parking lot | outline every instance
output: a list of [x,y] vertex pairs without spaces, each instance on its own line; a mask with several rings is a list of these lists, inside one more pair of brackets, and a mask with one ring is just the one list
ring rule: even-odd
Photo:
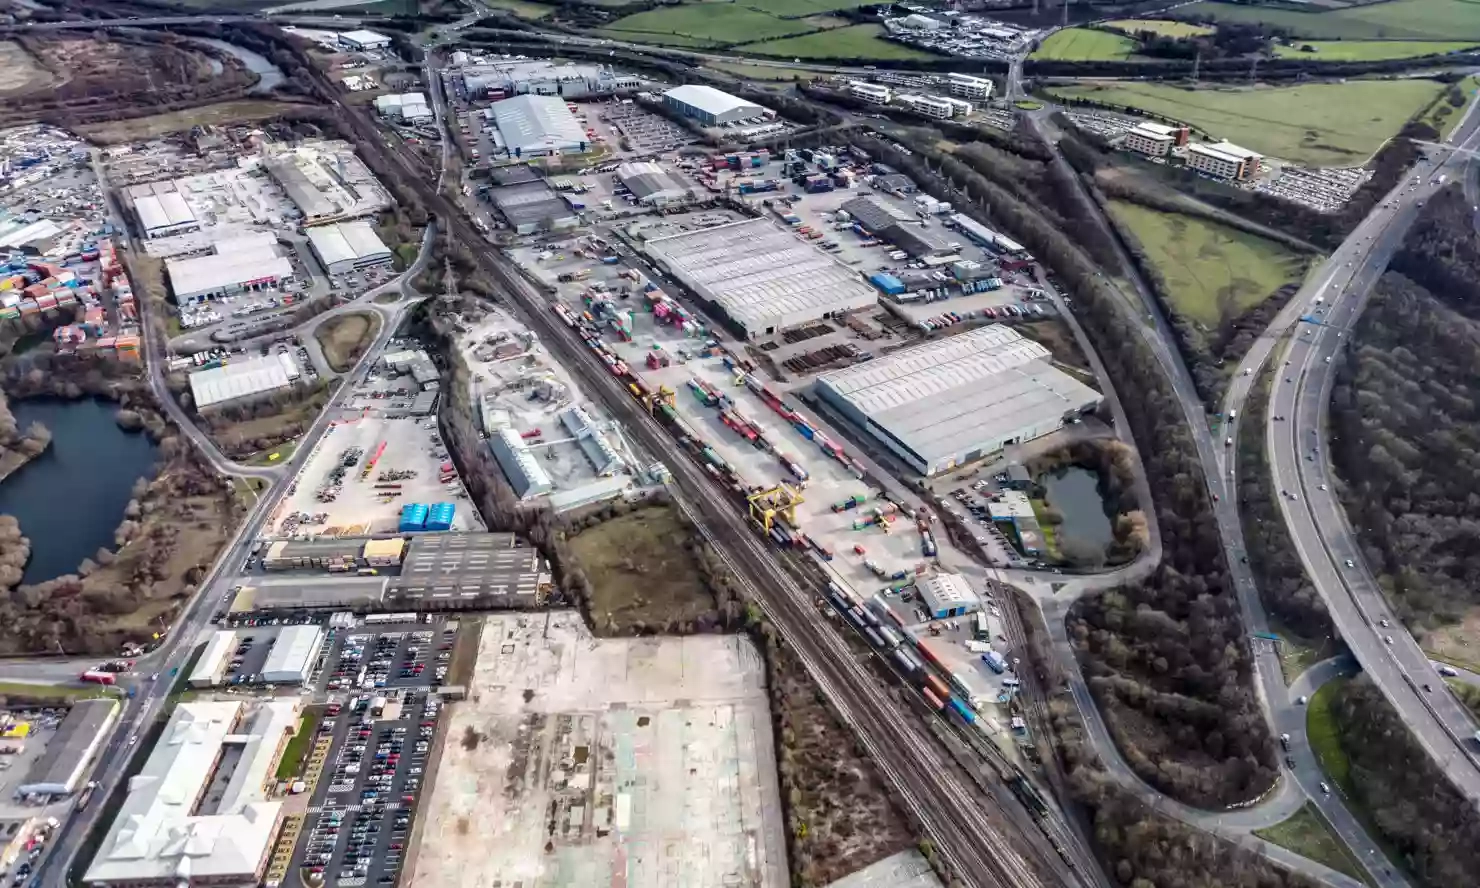
[[[285,881],[289,885],[395,885],[405,861],[417,804],[436,735],[443,703],[423,690],[403,690],[374,697],[364,694],[330,702],[318,727],[317,741],[323,754],[318,778]],[[366,655],[380,654],[382,637],[366,642]],[[451,641],[456,629],[432,630],[432,636]]]
[[457,623],[397,625],[391,628],[367,627],[346,633],[333,640],[321,671],[322,690],[330,692],[381,692],[385,690],[441,684],[446,677],[456,639]]
[[596,113],[596,121],[609,127],[618,140],[627,139],[630,153],[641,156],[667,152],[695,142],[695,137],[685,129],[629,101],[611,101],[600,105]]

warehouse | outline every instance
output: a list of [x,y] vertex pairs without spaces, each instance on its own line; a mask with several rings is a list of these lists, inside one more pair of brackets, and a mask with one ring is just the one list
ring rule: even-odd
[[384,117],[412,124],[433,121],[434,116],[424,93],[416,92],[401,94],[390,94],[377,97],[374,103],[378,112]]
[[1061,428],[1066,421],[1096,409],[1102,400],[1099,394],[1051,365],[1048,350],[1007,327],[991,324],[947,339],[914,346],[864,364],[821,375],[816,384],[819,395],[920,473],[930,476],[996,453],[1008,445],[1035,439]]
[[414,536],[410,542],[400,576],[390,580],[387,592],[387,606],[393,609],[419,610],[475,607],[534,607],[542,602],[542,587],[548,585],[549,578],[537,549],[522,544],[510,534],[464,533],[439,533]]
[[16,792],[16,796],[62,796],[77,790],[96,753],[106,739],[119,710],[119,703],[115,698],[80,700],[73,704],[54,735],[47,741],[44,753],[34,761]]
[[228,630],[214,633],[208,642],[187,679],[189,686],[193,688],[214,687],[224,679],[227,668],[237,646],[237,633]]
[[495,62],[464,67],[460,73],[463,85],[468,95],[479,98],[500,99],[522,94],[548,95],[571,99],[610,95],[619,92],[631,92],[641,87],[641,79],[633,75],[618,73],[608,66],[555,62],[548,60],[518,60]]
[[368,221],[362,219],[308,228],[306,232],[313,251],[330,275],[343,275],[357,270],[392,263],[393,253],[380,239]]
[[192,209],[172,181],[134,185],[128,189],[142,236],[151,239],[197,230],[201,227]]
[[300,710],[295,700],[256,703],[191,701],[178,703],[140,773],[127,780],[127,793],[82,880],[88,885],[175,888],[188,886],[261,884],[284,810],[281,802],[267,800],[267,788],[275,783],[274,771],[285,747],[297,728]]
[[302,216],[301,221],[305,226],[375,214],[390,206],[389,194],[356,154],[352,146],[342,140],[308,140],[291,144],[271,144],[263,148],[262,168],[283,191]]
[[980,610],[982,602],[965,578],[956,574],[935,574],[916,581],[915,586],[919,599],[932,619],[941,619],[963,615]]
[[486,113],[491,117],[497,130],[496,143],[510,156],[518,158],[552,156],[573,152],[582,153],[588,149],[589,137],[584,128],[575,118],[562,99],[548,96],[523,95],[494,103]]
[[553,487],[551,480],[543,468],[529,451],[524,441],[516,430],[506,426],[495,429],[489,436],[489,446],[491,451],[514,491],[521,500],[529,499],[549,492]]
[[190,373],[189,379],[195,409],[200,410],[227,402],[257,397],[292,385],[286,367],[273,354],[233,361],[220,367]]
[[695,293],[721,310],[750,339],[877,304],[875,292],[851,269],[766,219],[751,219],[647,241],[645,251],[656,262]]
[[341,575],[306,577],[253,577],[238,591],[231,604],[230,612],[234,614],[258,612],[292,613],[312,610],[341,609],[362,612],[382,610],[387,578],[378,576]]
[[579,217],[567,201],[563,200],[542,181],[531,181],[492,188],[489,194],[491,201],[517,235],[526,235],[538,232],[550,232],[570,229],[579,224]]
[[321,628],[315,625],[293,625],[282,628],[275,640],[262,670],[262,681],[271,684],[303,684],[307,682],[313,671],[324,642],[324,634]]
[[338,41],[341,46],[350,49],[360,51],[387,48],[391,43],[391,39],[387,36],[372,31],[360,29],[338,34]]
[[664,102],[670,108],[684,115],[695,119],[708,126],[731,124],[772,114],[769,110],[706,85],[683,85],[664,92]]
[[635,162],[620,165],[616,171],[618,179],[642,205],[659,207],[682,201],[690,196],[690,192],[657,162]]
[[187,305],[226,297],[237,293],[275,286],[293,275],[292,263],[279,253],[275,238],[266,232],[216,243],[212,254],[178,259],[167,259],[165,263],[172,291],[178,304]]

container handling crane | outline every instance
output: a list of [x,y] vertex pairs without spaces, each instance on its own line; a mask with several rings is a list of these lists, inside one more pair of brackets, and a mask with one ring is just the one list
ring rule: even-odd
[[792,528],[798,528],[795,513],[796,506],[805,501],[800,491],[781,481],[773,488],[759,490],[748,495],[747,500],[749,504],[751,518],[769,535],[778,514]]

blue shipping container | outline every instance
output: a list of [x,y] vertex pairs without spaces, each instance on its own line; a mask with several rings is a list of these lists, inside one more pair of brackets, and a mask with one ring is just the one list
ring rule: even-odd
[[907,290],[901,280],[889,274],[878,272],[869,276],[869,281],[882,292],[888,295],[901,295]]
[[429,512],[428,507],[424,504],[407,504],[401,511],[399,531],[414,531],[424,529]]
[[965,704],[957,698],[953,696],[949,699],[949,707],[967,724],[974,724],[976,720],[976,714]]

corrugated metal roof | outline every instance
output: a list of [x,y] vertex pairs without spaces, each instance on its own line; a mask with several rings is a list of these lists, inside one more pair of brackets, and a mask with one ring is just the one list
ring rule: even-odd
[[323,630],[316,625],[292,625],[279,631],[261,671],[268,681],[278,681],[295,676],[307,674],[312,665],[311,661],[322,645]]
[[219,254],[166,260],[172,292],[178,297],[188,297],[257,281],[290,277],[293,270],[290,261],[279,255],[274,247],[264,244]]
[[568,109],[563,98],[549,96],[523,95],[494,103],[491,108],[497,128],[511,154],[518,148],[526,151],[547,150],[573,150],[590,141],[585,130]]
[[271,355],[238,361],[216,368],[199,371],[189,376],[195,405],[198,410],[216,404],[265,392],[288,386],[290,382],[284,365]]
[[390,256],[390,252],[366,220],[356,220],[347,222],[307,228],[306,233],[319,257],[327,266],[340,262]]
[[758,116],[767,110],[760,106],[706,85],[690,84],[678,86],[665,92],[664,96],[712,115],[718,116],[737,109],[747,111],[746,116]]
[[193,223],[195,219],[194,212],[179,192],[169,192],[162,194],[149,194],[135,197],[135,210],[146,232],[153,231]]

